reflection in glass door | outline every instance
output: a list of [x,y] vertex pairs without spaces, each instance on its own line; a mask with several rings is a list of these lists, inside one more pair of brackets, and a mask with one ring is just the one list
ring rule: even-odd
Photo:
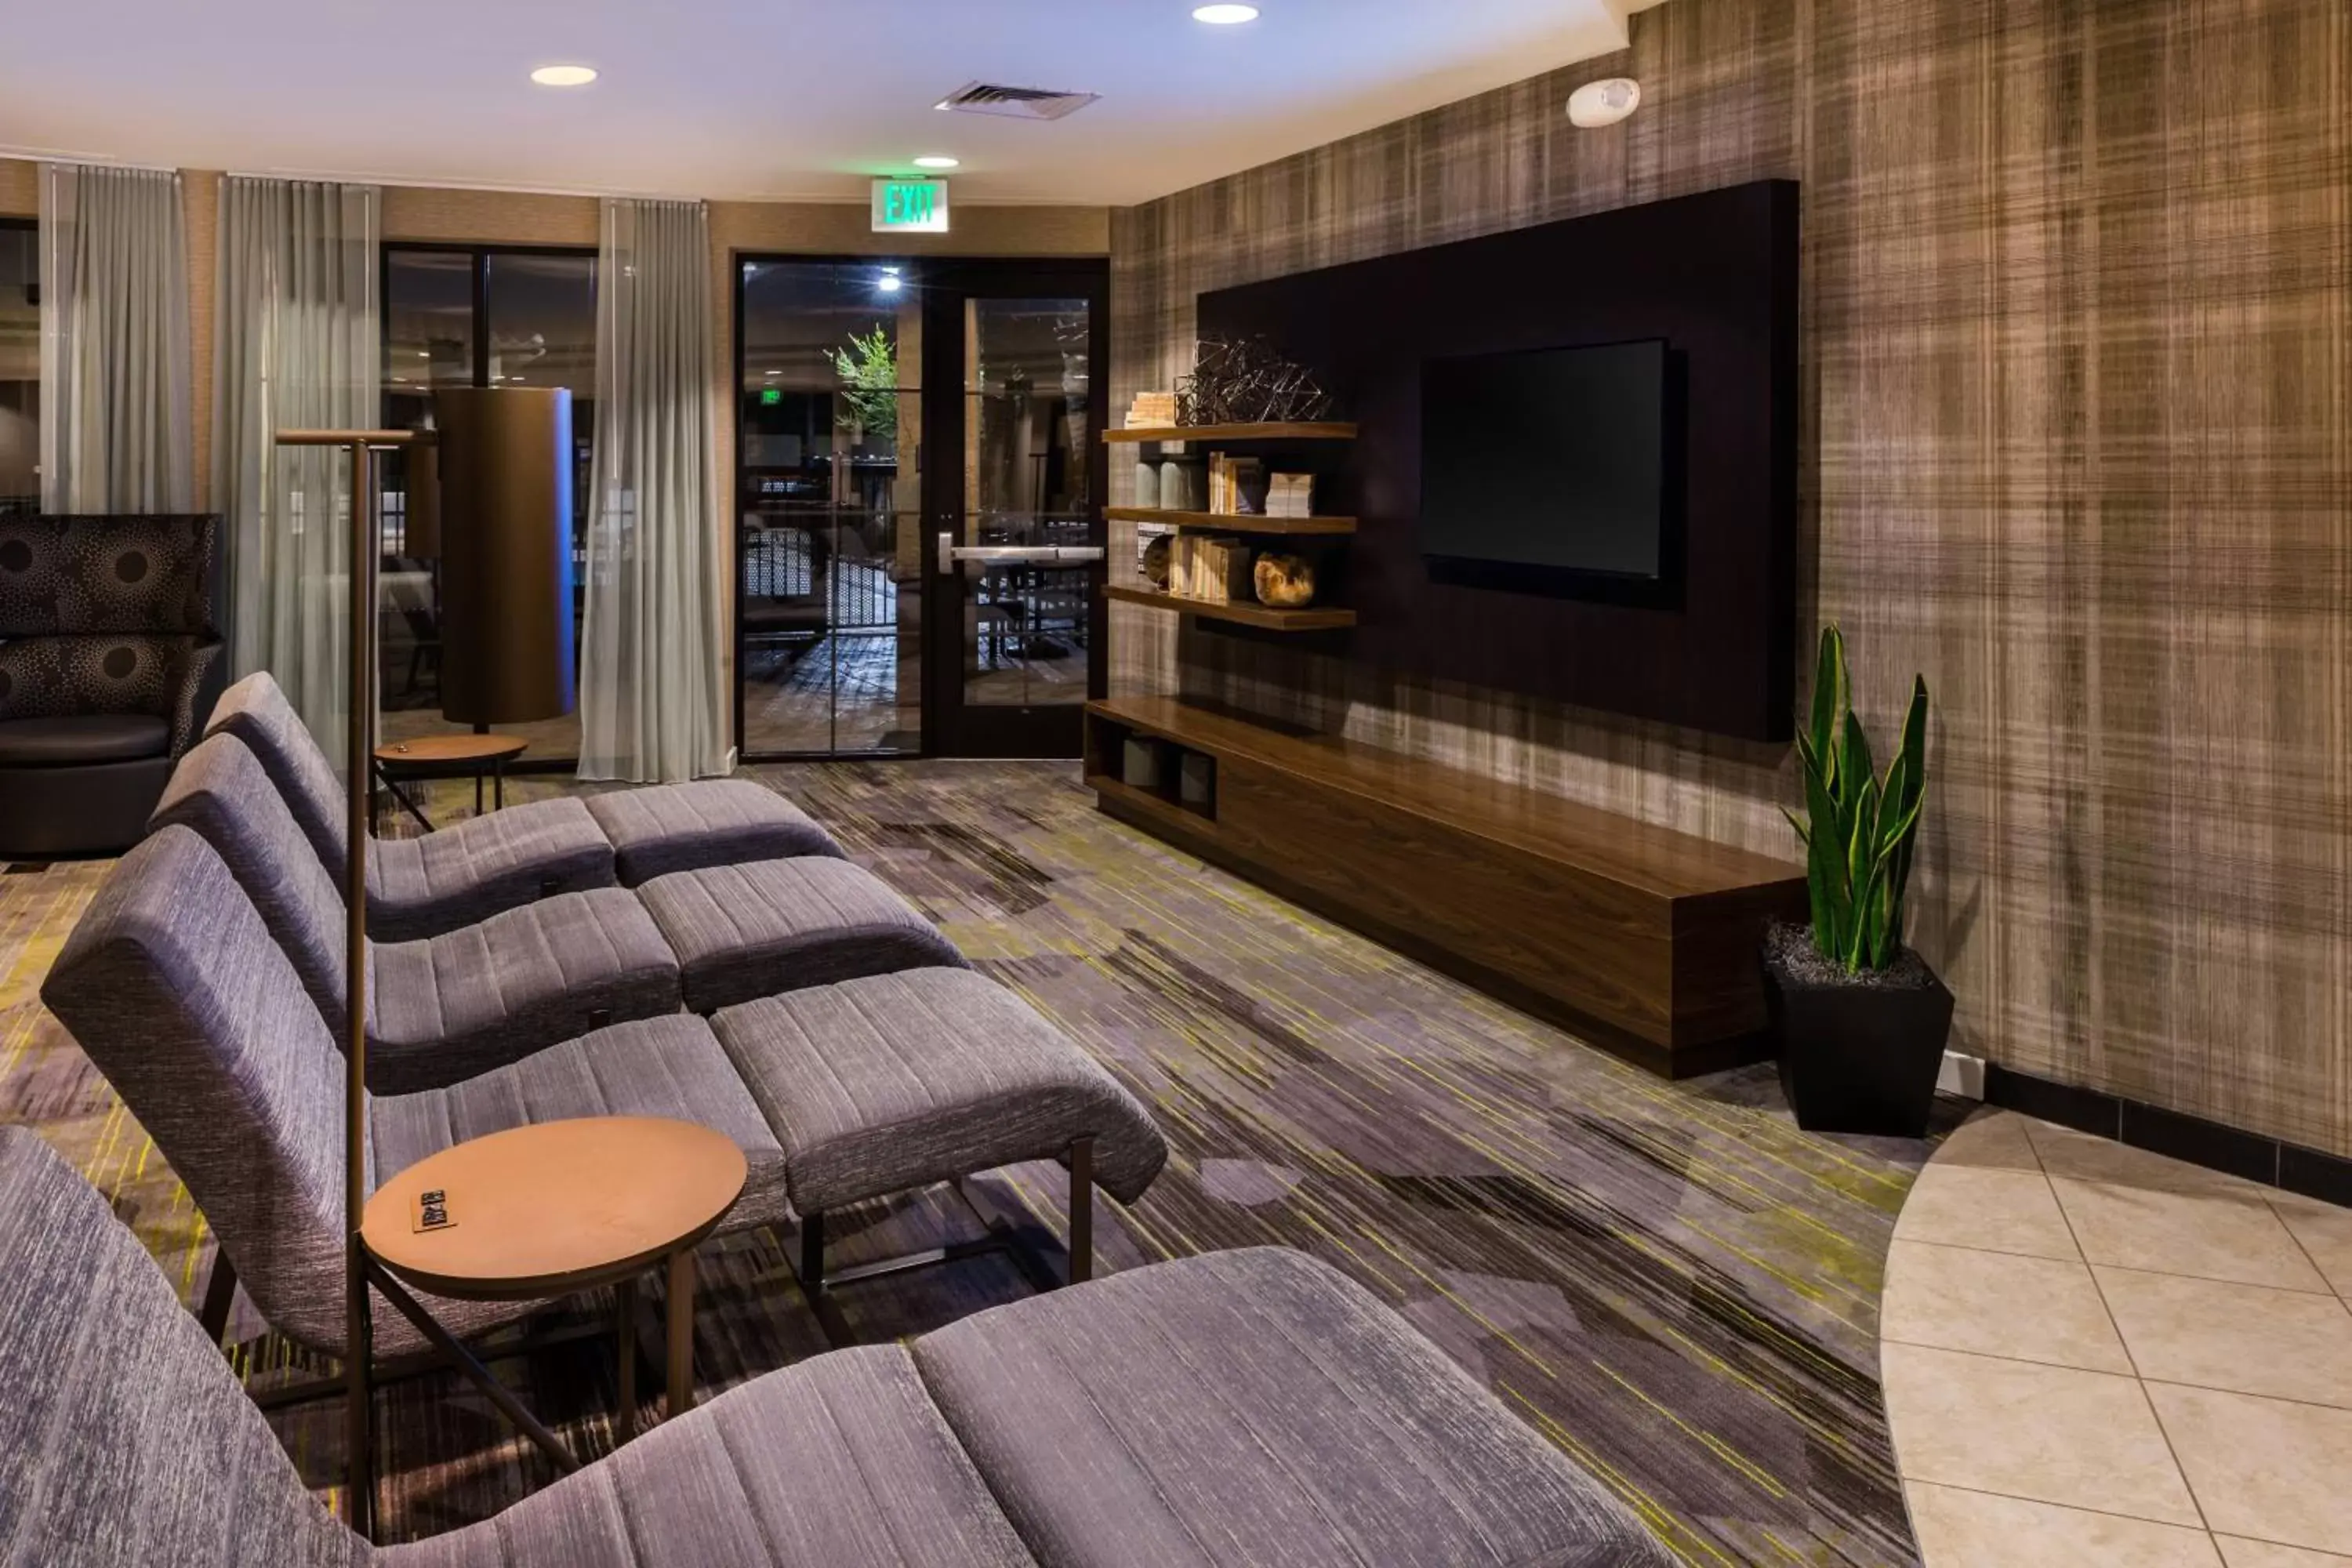
[[1091,542],[1086,457],[1090,303],[1082,299],[967,300],[964,311],[966,415],[961,546],[977,548],[957,564],[964,578],[964,704],[1013,708],[1084,702],[1087,692],[1088,567],[1065,560],[1062,547],[1085,547]]
[[746,758],[803,754],[887,754],[923,750],[919,651],[923,313],[910,268],[894,261],[745,260],[739,270],[738,525],[735,533],[739,745]]
[[956,396],[934,400],[935,443],[929,510],[933,552],[934,751],[963,755],[1076,756],[1081,706],[1102,684],[1099,591],[1102,576],[1104,461],[1098,388],[1103,387],[1104,272],[1099,264],[1025,264],[956,263],[927,279],[931,383],[954,385]]

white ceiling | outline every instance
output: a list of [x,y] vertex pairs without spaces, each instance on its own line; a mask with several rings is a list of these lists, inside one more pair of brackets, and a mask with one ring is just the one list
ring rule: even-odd
[[[1217,28],[1191,21],[1189,0],[21,0],[0,32],[0,153],[115,158],[128,163],[417,183],[756,199],[862,197],[866,175],[903,172],[919,153],[956,154],[958,200],[1113,204],[1139,202],[1623,46],[1624,15],[1658,0],[1263,0],[1257,23]],[[1058,123],[941,114],[932,104],[970,80],[1101,92],[1103,100]],[[536,88],[529,69],[557,61],[593,64],[603,79],[583,89]]]

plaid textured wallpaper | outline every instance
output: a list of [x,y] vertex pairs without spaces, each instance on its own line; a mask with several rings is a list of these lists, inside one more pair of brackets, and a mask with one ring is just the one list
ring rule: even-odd
[[[1801,181],[1804,232],[1801,624],[1845,627],[1862,710],[1885,734],[1917,669],[1934,692],[1933,781],[1912,936],[1960,998],[1955,1046],[2034,1074],[2090,1085],[2339,1153],[2352,1153],[2352,976],[2347,941],[2352,800],[2352,10],[2340,0],[1675,0],[1634,17],[1632,48],[1114,216],[1114,406],[1171,380],[1188,360],[1196,293],[1244,281],[1770,175]],[[1209,694],[1793,859],[1777,803],[1798,801],[1792,755],[1480,689],[1429,684],[1186,629],[1164,613],[1114,605],[1114,688]],[[1643,106],[1621,127],[1578,132],[1561,109],[1575,84],[1618,73],[1641,79]]]

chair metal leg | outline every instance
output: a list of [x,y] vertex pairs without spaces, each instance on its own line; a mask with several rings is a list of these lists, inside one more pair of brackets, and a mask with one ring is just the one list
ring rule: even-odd
[[635,1435],[637,1400],[636,1396],[635,1288],[635,1279],[625,1279],[614,1286],[616,1300],[617,1408],[614,1420],[615,1444],[625,1443]]
[[682,1248],[672,1254],[668,1261],[666,1309],[667,1319],[667,1416],[672,1419],[691,1408],[695,1397],[692,1351],[694,1314],[693,1306],[695,1266],[692,1249]]
[[217,1346],[224,1339],[237,1282],[235,1269],[228,1257],[216,1242],[214,1262],[208,1276],[206,1293],[199,1313],[199,1321],[209,1339]]
[[1069,1224],[1067,1282],[1073,1284],[1085,1282],[1092,1277],[1093,1249],[1093,1194],[1094,1139],[1084,1136],[1073,1142],[1069,1160]]
[[366,1287],[367,1260],[355,1234],[351,1240],[352,1256],[347,1260],[347,1349],[351,1352],[343,1369],[346,1426],[348,1518],[351,1528],[365,1541],[374,1541],[375,1478],[373,1448],[373,1392],[370,1380],[373,1354],[371,1305]]
[[1055,1249],[1055,1237],[1034,1222],[1017,1226],[982,1209],[961,1177],[947,1182],[984,1228],[981,1236],[874,1262],[827,1271],[824,1260],[825,1230],[823,1214],[803,1215],[798,1239],[798,1258],[793,1272],[832,1348],[841,1349],[857,1342],[835,1299],[838,1287],[996,1253],[1005,1253],[1034,1289],[1042,1292],[1090,1279],[1093,1272],[1093,1200],[1094,1140],[1086,1136],[1073,1141],[1067,1153],[1070,1173],[1069,1232],[1066,1268],[1057,1275],[1046,1256]]
[[823,1213],[803,1215],[798,1238],[799,1260],[793,1273],[830,1348],[842,1349],[856,1344],[856,1337],[832,1292],[835,1280],[827,1276],[824,1264],[825,1227]]
[[821,1212],[803,1215],[799,1237],[800,1258],[798,1279],[803,1290],[812,1296],[826,1289],[824,1272],[824,1218]]

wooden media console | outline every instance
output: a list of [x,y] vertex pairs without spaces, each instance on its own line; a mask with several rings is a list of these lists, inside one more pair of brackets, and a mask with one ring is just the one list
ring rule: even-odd
[[[1090,702],[1086,716],[1086,774],[1103,811],[1664,1075],[1681,1079],[1768,1055],[1759,948],[1767,918],[1805,919],[1808,900],[1801,867],[1486,777],[1227,710],[1161,697]],[[1132,738],[1166,749],[1156,788],[1122,783],[1124,745]],[[1178,761],[1187,752],[1208,759],[1207,795],[1188,806],[1180,797]]]

